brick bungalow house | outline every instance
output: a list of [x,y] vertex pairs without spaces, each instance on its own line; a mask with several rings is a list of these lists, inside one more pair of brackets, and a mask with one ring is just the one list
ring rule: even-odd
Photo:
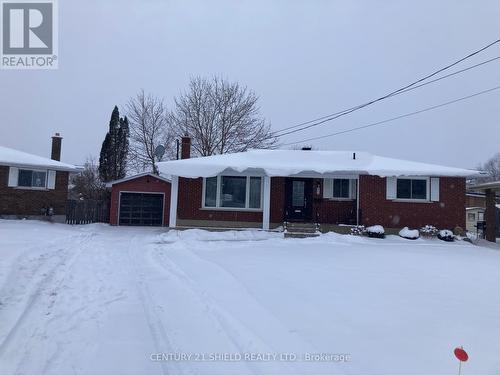
[[320,223],[323,230],[340,230],[343,224],[382,225],[387,228],[419,228],[428,224],[441,228],[465,227],[465,217],[466,177],[478,175],[477,171],[382,157],[362,152],[283,150],[254,150],[246,152],[195,158],[190,158],[190,139],[186,136],[182,140],[182,160],[162,162],[158,165],[161,175],[171,177],[169,227],[218,227],[225,228],[254,227],[266,230],[281,226],[285,222],[301,222]]
[[51,159],[0,146],[0,218],[9,219],[17,219],[21,218],[38,219],[50,216],[53,221],[64,222],[68,195],[68,188],[69,174],[78,171],[78,167],[60,162],[62,139],[57,132],[52,141]]

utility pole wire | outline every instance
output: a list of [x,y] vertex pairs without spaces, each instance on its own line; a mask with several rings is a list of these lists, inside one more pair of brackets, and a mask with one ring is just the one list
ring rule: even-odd
[[433,110],[478,96],[489,93],[496,90],[500,89],[500,85],[492,88],[485,90],[466,96],[459,98],[443,103],[412,112],[397,116],[392,118],[369,124],[325,135],[310,138],[302,140],[281,145],[282,146],[286,146],[293,145],[305,142],[312,141],[325,138],[347,133],[367,128],[385,124],[391,122],[404,118],[412,116]]
[[[365,103],[328,115],[285,128],[276,131],[272,133],[273,136],[280,137],[314,127],[348,114],[373,104],[391,97],[425,85],[437,81],[437,80],[432,81],[425,84],[417,85],[420,83],[454,66],[478,54],[500,42],[500,38],[448,65],[409,84],[403,87],[383,96]],[[494,58],[457,72],[455,74],[477,67],[496,60],[498,58]],[[442,77],[447,79],[450,75]],[[277,134],[283,132],[283,134]]]

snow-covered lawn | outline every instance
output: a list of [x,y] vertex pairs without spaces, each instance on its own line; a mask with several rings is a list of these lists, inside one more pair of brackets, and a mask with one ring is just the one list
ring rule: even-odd
[[[390,236],[382,240],[330,234],[303,240],[282,239],[279,234],[250,231],[241,232],[167,231],[163,229],[127,228],[92,225],[75,227],[37,222],[0,221],[0,374],[61,374],[218,374],[352,374],[367,375],[456,374],[459,366],[451,351],[462,344],[471,357],[462,369],[462,374],[498,374],[500,370],[500,252],[498,248],[420,239],[412,241]],[[325,353],[321,361],[307,360],[312,353]],[[340,361],[332,354],[347,355],[348,361]]]

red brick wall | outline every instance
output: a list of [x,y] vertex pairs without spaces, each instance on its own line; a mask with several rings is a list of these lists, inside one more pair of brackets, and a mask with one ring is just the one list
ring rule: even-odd
[[262,222],[262,212],[250,211],[232,211],[201,209],[202,203],[203,179],[201,178],[196,179],[184,178],[180,177],[179,180],[178,205],[178,219],[185,220],[204,220],[227,221],[252,222]]
[[[203,220],[226,221],[255,222],[262,222],[262,212],[248,211],[232,211],[202,209],[203,179],[201,178],[195,179],[179,178],[178,218],[184,220]],[[283,222],[284,215],[285,193],[285,178],[271,178],[271,195],[270,218],[270,223],[279,223]]]
[[363,225],[374,225],[379,224],[388,228],[401,228],[407,226],[411,228],[419,228],[428,224],[433,225],[441,229],[459,227],[465,228],[465,178],[440,177],[440,202],[417,203],[390,201],[386,199],[386,179],[375,176],[360,176],[360,199],[361,221]]
[[[242,211],[232,211],[201,209],[202,205],[202,197],[203,181],[201,178],[197,179],[179,178],[179,187],[178,218],[182,220],[203,220],[226,221],[253,222],[262,222],[262,212]],[[335,201],[320,199],[315,199],[313,205],[313,218],[318,212],[320,222],[332,224],[343,223],[352,223],[356,218],[356,201]],[[281,177],[271,177],[270,223],[282,223],[285,218],[285,178]]]
[[30,216],[41,215],[42,208],[52,207],[54,210],[54,215],[65,215],[66,211],[66,204],[68,197],[68,180],[69,176],[68,172],[62,172],[58,171],[56,174],[56,180],[55,189],[51,190],[39,190],[16,188],[8,187],[9,167],[5,166],[0,166],[0,215],[9,215]]
[[164,226],[168,226],[169,222],[170,200],[171,184],[163,180],[150,176],[143,176],[137,178],[113,185],[112,189],[110,207],[110,224],[114,225],[118,225],[118,219],[119,203],[120,191],[133,192],[164,193]]
[[351,200],[341,201],[322,199],[315,199],[312,213],[317,213],[319,223],[328,224],[356,224],[356,200]]

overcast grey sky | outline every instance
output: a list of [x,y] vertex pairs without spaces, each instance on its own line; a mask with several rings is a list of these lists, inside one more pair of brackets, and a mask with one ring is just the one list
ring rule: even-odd
[[[59,2],[59,69],[55,71],[0,71],[0,145],[49,157],[50,136],[57,131],[63,134],[63,162],[82,163],[88,155],[98,155],[114,104],[121,108],[139,89],[164,97],[170,106],[175,95],[185,88],[191,76],[217,74],[246,85],[259,95],[262,114],[278,129],[353,106],[398,88],[459,58],[500,37],[500,1],[429,0],[413,1],[390,0],[378,1],[277,0],[225,1],[161,0],[88,0]],[[473,167],[500,151],[500,90],[467,101],[382,126],[312,142],[313,146],[320,149],[365,151],[388,156],[456,166]],[[281,141],[289,142],[358,126],[392,117],[500,85],[500,60],[480,68],[397,97],[316,128],[286,137]],[[467,62],[461,68],[500,54],[500,44]]]

